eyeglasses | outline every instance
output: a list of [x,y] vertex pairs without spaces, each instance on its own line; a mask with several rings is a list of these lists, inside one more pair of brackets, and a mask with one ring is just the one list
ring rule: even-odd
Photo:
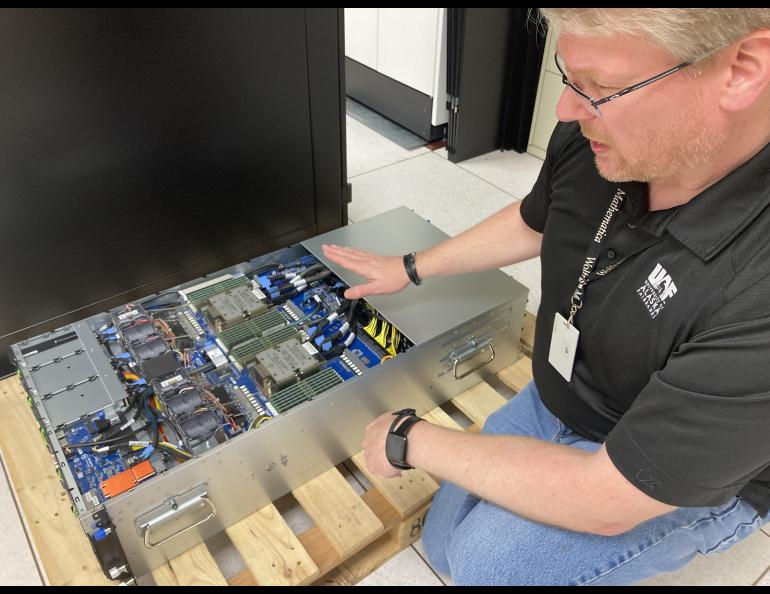
[[559,63],[558,54],[554,54],[555,64],[562,76],[562,83],[570,88],[580,96],[587,100],[597,115],[601,117],[600,105],[613,101],[634,91],[656,82],[689,66],[693,62],[684,62],[657,75],[638,83],[625,88],[611,95],[598,100],[595,100],[585,93],[575,84],[568,79],[562,67]]

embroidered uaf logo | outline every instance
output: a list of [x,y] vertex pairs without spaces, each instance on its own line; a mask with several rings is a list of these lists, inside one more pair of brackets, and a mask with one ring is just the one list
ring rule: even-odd
[[637,289],[637,293],[648,310],[653,319],[662,311],[667,300],[677,293],[677,288],[671,277],[659,262],[645,281],[644,285]]

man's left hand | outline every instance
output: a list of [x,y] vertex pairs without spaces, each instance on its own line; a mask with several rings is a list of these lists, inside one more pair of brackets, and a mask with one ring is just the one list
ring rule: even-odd
[[402,475],[401,471],[390,464],[387,459],[385,452],[385,448],[386,438],[390,427],[394,419],[392,412],[389,412],[382,415],[367,425],[362,447],[368,469],[375,475],[382,478],[390,478]]

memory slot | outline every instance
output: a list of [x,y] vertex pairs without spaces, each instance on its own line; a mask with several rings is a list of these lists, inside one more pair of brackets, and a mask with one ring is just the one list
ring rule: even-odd
[[287,319],[275,308],[264,313],[230,328],[224,331],[220,335],[220,339],[225,346],[229,349],[233,346],[261,336],[271,329],[287,325]]
[[255,358],[257,354],[268,348],[275,346],[291,338],[295,338],[300,339],[300,332],[295,328],[290,326],[286,326],[263,336],[256,337],[236,346],[231,350],[231,354],[240,365],[244,366]]
[[270,401],[276,409],[281,414],[302,403],[311,400],[320,394],[342,383],[342,379],[333,368],[328,368],[322,371],[296,383],[291,386],[280,391],[270,397]]
[[249,278],[243,276],[228,279],[210,286],[199,289],[187,294],[188,301],[197,308],[198,306],[203,304],[212,297],[227,290],[250,284]]

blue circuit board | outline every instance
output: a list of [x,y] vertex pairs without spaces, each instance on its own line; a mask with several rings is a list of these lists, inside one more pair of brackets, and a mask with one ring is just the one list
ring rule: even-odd
[[[376,354],[360,339],[356,338],[348,349],[360,358],[359,359],[369,368],[377,366],[380,362],[380,357]],[[329,361],[326,365],[331,367],[345,380],[351,379],[357,375],[349,366],[342,361],[340,357],[335,357]]]
[[[325,283],[305,289],[304,291],[290,299],[296,306],[306,314],[308,314],[316,308],[317,302],[313,297],[317,296],[321,299],[324,309],[309,318],[308,321],[329,313],[335,310],[341,305],[341,301],[330,289],[344,288],[343,284],[337,280],[331,286]],[[257,277],[257,281],[264,291],[269,294],[276,288],[271,281],[271,274],[264,274]],[[300,266],[298,267],[290,267],[281,271],[282,274],[289,273],[301,273],[307,266]],[[313,257],[307,257],[313,259],[306,263],[311,264],[317,262]],[[284,278],[278,282],[285,282]]]
[[[124,471],[126,468],[119,453],[115,452],[107,454],[94,453],[90,447],[80,448],[72,447],[73,454],[68,459],[68,463],[81,493],[85,494],[91,491],[95,491],[101,504],[105,498],[99,486],[101,482]],[[69,444],[85,443],[94,441],[95,436],[88,428],[88,421],[71,426],[65,433]]]
[[381,358],[360,339],[357,337],[349,348],[350,351],[357,355],[368,368],[372,368],[380,364]]
[[[317,302],[314,297],[318,296],[321,300],[323,307],[319,312],[308,317],[306,323],[325,316],[339,308],[342,302],[332,291],[345,286],[337,280],[332,286],[324,284],[307,289],[299,295],[295,296],[290,300],[307,316],[317,308]],[[316,334],[316,327],[311,327],[309,331],[313,344],[321,351],[327,351],[343,342],[348,336],[339,336],[333,344],[326,340],[337,332],[344,324],[343,319],[338,319],[324,327],[320,334]],[[381,358],[357,336],[348,349],[357,355],[367,367],[374,367],[380,363]],[[331,367],[345,380],[351,379],[356,376],[355,372],[337,356],[322,365],[322,368]],[[268,273],[257,278],[259,283],[268,293],[272,287]],[[289,269],[289,271],[300,271],[301,269]]]
[[[213,371],[206,374],[207,382],[213,387],[220,386],[228,390],[231,395],[235,397],[239,393],[244,394],[243,387],[249,395],[254,397],[262,410],[259,416],[266,415],[273,416],[270,412],[267,399],[254,383],[248,372],[244,370],[240,371],[230,363],[227,367],[227,374],[220,371]],[[198,313],[195,316],[205,335],[195,343],[196,350],[192,356],[190,372],[194,373],[196,368],[200,368],[209,363],[209,357],[205,354],[206,349],[213,346],[219,348],[216,342],[216,336],[210,329],[204,314]],[[247,422],[242,424],[248,425],[258,414],[256,410],[242,406],[234,399],[234,404],[245,418]],[[229,432],[226,425],[225,430]]]
[[[220,365],[216,370],[206,372],[205,377],[210,388],[219,387],[227,391],[231,399],[228,405],[232,413],[239,414],[239,424],[245,428],[255,419],[266,414],[272,416],[269,400],[255,383],[247,370],[239,368],[230,362],[224,366]],[[301,322],[303,326],[339,310],[342,316],[345,312],[340,310],[344,303],[338,295],[345,286],[332,276],[323,281],[305,289],[289,299],[297,310],[289,314],[283,305],[276,308],[285,318],[287,322],[300,327],[298,315],[302,315]],[[217,334],[213,331],[205,314],[185,305],[176,310],[176,317],[194,318],[202,335],[195,339],[191,352],[188,373],[195,374],[197,369],[210,366],[212,360],[206,352],[213,348],[220,348],[217,342]],[[275,294],[277,288],[287,283],[287,275],[300,274],[318,262],[317,258],[307,255],[291,265],[261,274],[254,278],[266,294]],[[319,329],[317,325],[307,328],[311,341],[321,353],[326,352],[333,348],[341,346],[351,333],[347,330],[344,335],[334,336],[345,322],[341,317]],[[380,364],[381,356],[377,354],[376,348],[366,344],[361,338],[357,337],[348,348],[369,368]],[[344,381],[355,377],[356,373],[337,356],[322,363],[321,368],[333,367]],[[230,434],[230,428],[225,423],[225,430]],[[152,305],[147,311],[152,314]]]
[[[262,416],[273,416],[268,398],[264,395],[247,370],[238,368],[230,362],[206,373],[205,378],[209,388],[223,388],[229,396],[228,413],[236,417],[239,425],[245,429]],[[68,462],[81,494],[90,493],[102,502],[106,499],[99,486],[104,481],[126,470],[126,464],[118,451],[105,454],[96,453],[90,447],[74,448]],[[283,306],[276,307],[289,323],[301,328],[296,316],[302,311],[302,326],[339,310],[343,303],[338,296],[344,285],[332,277],[290,298],[298,311],[289,314]],[[194,318],[203,333],[194,340],[190,354],[189,374],[195,374],[197,369],[210,366],[212,360],[206,352],[216,345],[218,349],[217,338],[203,312],[194,310],[187,304],[174,309],[176,317]],[[343,344],[349,332],[336,338],[333,344],[327,340],[340,329],[345,321],[338,319],[324,326],[321,335],[315,336],[315,326],[310,328],[311,340],[321,352]],[[380,364],[381,356],[368,338],[362,339],[357,336],[348,348],[369,368]],[[71,444],[96,441],[98,434],[91,419],[70,426],[66,431],[66,441]],[[338,356],[323,362],[321,368],[332,367],[344,381],[356,377],[356,373]],[[318,262],[313,256],[300,258],[299,265],[282,269],[281,273],[292,272],[299,273]],[[100,334],[105,343],[117,340],[115,326],[100,329]],[[267,273],[256,278],[267,294],[273,289]],[[240,431],[227,424],[219,409],[213,409],[222,421],[226,433],[230,436]],[[148,306],[147,311],[151,314],[161,313],[153,311],[168,309],[163,306]],[[117,359],[131,360],[131,355],[127,352],[113,356]],[[143,378],[128,384],[147,384]],[[172,320],[169,316],[161,314],[161,319]]]

